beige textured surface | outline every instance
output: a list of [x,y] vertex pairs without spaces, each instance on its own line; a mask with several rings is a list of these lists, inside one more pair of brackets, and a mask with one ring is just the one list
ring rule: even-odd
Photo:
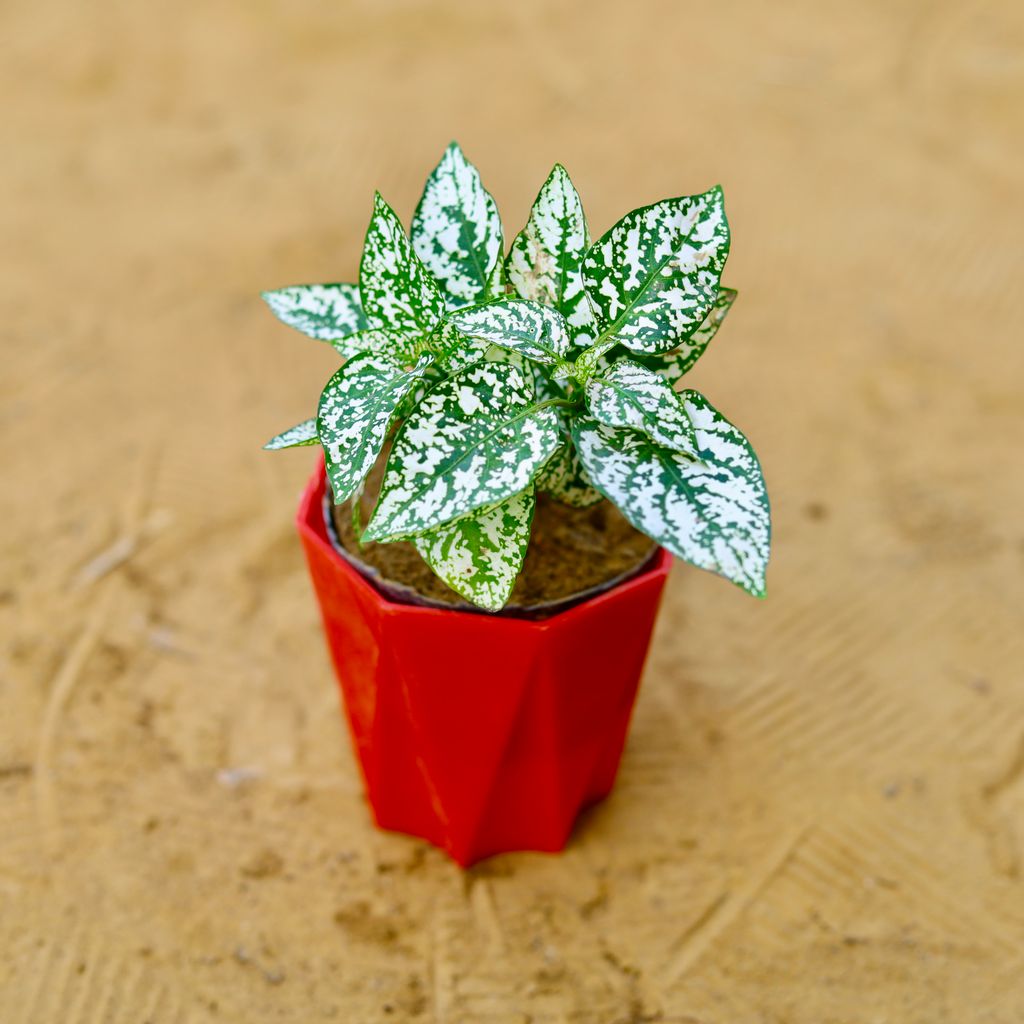
[[[638,4],[49,3],[8,2],[0,15],[3,157],[0,161],[0,453],[0,1020],[5,1024],[348,1022],[579,1022],[1016,1024],[1024,1019],[1024,581],[1022,149],[1024,19],[1020,3],[927,2]],[[693,380],[744,426],[762,454],[778,523],[769,601],[760,605],[715,578],[680,568],[673,574],[616,794],[585,818],[565,855],[501,857],[465,875],[421,843],[372,831],[361,796],[290,517],[311,456],[259,452],[263,438],[309,413],[332,354],[277,325],[255,297],[261,286],[352,276],[374,186],[409,216],[425,173],[453,135],[479,164],[513,231],[555,158],[571,168],[598,231],[635,204],[724,182],[736,241],[727,279],[742,296]]]

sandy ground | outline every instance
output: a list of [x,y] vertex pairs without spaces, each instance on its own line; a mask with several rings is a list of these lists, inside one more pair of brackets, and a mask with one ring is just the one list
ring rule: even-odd
[[[271,1021],[769,1024],[1018,1024],[1024,1017],[1024,581],[1022,151],[1024,8],[1005,2],[514,4],[13,2],[0,12],[3,157],[0,161],[0,389],[0,1020],[5,1024],[260,1024]],[[582,821],[564,856],[506,855],[465,874],[424,844],[370,827],[291,520],[311,453],[262,454],[264,438],[310,413],[333,354],[277,324],[256,297],[261,287],[353,277],[374,186],[408,218],[425,174],[453,136],[481,167],[513,232],[554,160],[570,167],[598,232],[631,206],[724,182],[735,238],[727,279],[741,299],[692,380],[747,430],[763,457],[777,522],[769,601],[759,604],[718,579],[678,566],[671,580],[616,793]]]

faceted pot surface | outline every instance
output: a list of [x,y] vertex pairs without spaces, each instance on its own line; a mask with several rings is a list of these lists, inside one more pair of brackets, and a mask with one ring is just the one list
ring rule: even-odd
[[516,850],[562,850],[581,809],[607,795],[613,784],[671,556],[663,551],[633,579],[541,621],[393,603],[334,550],[327,536],[321,509],[325,483],[322,463],[303,494],[297,521],[371,808],[378,826],[428,839],[464,866],[493,854]]

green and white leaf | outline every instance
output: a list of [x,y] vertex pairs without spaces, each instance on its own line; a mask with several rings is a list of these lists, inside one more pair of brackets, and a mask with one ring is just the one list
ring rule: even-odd
[[602,332],[614,337],[634,352],[661,353],[681,345],[702,324],[714,305],[729,248],[730,237],[721,188],[717,186],[703,194],[663,201],[627,214],[591,247],[583,263],[584,284],[594,305]]
[[592,417],[609,426],[630,428],[646,433],[655,443],[698,459],[694,428],[684,407],[683,400],[661,376],[635,361],[621,359],[588,380],[585,391],[586,401]]
[[403,399],[426,373],[434,356],[425,353],[412,370],[407,371],[384,356],[364,352],[352,358],[330,378],[321,395],[317,420],[317,431],[324,450],[327,471],[336,503],[340,504],[349,498],[363,481],[379,454],[397,410]]
[[318,443],[318,438],[316,426],[317,420],[313,418],[302,422],[274,436],[262,447],[266,450],[279,450],[293,447],[314,445]]
[[487,287],[479,301],[487,301],[506,296],[506,282],[504,270],[504,264],[499,246],[498,257],[490,274]]
[[419,337],[430,333],[440,321],[444,311],[444,300],[437,285],[415,253],[396,214],[378,193],[375,197],[373,213],[366,235],[360,269],[360,291],[365,315],[371,327],[400,332]]
[[592,486],[586,475],[574,444],[565,442],[544,465],[536,478],[536,487],[562,503],[577,508],[588,508],[603,500],[603,495]]
[[581,200],[566,171],[557,163],[537,195],[526,225],[513,241],[506,263],[506,276],[519,296],[555,308],[566,318],[574,342],[585,346],[595,335],[595,317],[585,291],[581,268],[590,240]]
[[547,377],[543,375],[546,368],[530,361],[514,350],[494,345],[489,342],[464,335],[446,320],[434,337],[434,348],[445,371],[444,375],[450,375],[478,362],[505,363],[513,365],[529,381]]
[[607,365],[609,361],[607,353],[619,344],[618,340],[614,337],[604,337],[580,353],[573,365],[573,375],[578,382],[585,385],[591,376],[601,367]]
[[351,336],[343,342],[352,347],[353,353],[362,352],[382,356],[404,367],[411,367],[428,346],[428,338],[422,334],[386,329],[366,329]]
[[516,367],[508,363],[483,361],[468,367],[435,385],[404,423],[394,440],[377,505],[364,539],[406,538],[502,501],[524,489],[561,442],[557,415],[552,407],[538,407],[533,398],[533,390]]
[[450,587],[470,602],[491,611],[498,611],[506,604],[521,571],[528,547],[535,504],[534,488],[530,487],[493,507],[481,509],[411,538],[416,548],[433,571]]
[[478,171],[466,159],[457,143],[452,142],[429,177],[411,225],[412,245],[419,258],[443,289],[448,309],[454,309],[481,301],[500,288],[500,259],[502,248],[502,229],[495,201],[482,185]]
[[336,283],[294,286],[263,292],[262,297],[274,314],[285,324],[315,339],[331,342],[338,351],[346,357],[356,350],[353,346],[342,344],[343,340],[365,329],[369,325],[362,310],[358,286],[353,284]]
[[[592,487],[584,472],[572,440],[564,408],[558,414],[564,443],[560,445],[543,466],[535,479],[537,488],[564,504],[579,508],[590,507],[603,499],[602,495]],[[526,362],[525,370],[533,379],[535,401],[540,402],[555,399],[566,399],[567,395],[565,388],[546,373],[546,367],[535,363]]]
[[764,596],[770,537],[770,511],[759,463],[745,436],[695,391],[682,393],[685,408],[694,425],[702,463],[656,444],[639,433],[613,428],[581,415],[573,424],[573,433],[584,467],[595,484],[637,528],[681,558],[723,576],[756,596]]
[[685,340],[678,349],[659,355],[637,355],[637,361],[658,373],[671,384],[675,384],[693,367],[717,332],[729,311],[738,293],[735,289],[721,288],[712,309],[695,333]]
[[457,330],[466,336],[516,351],[534,361],[557,366],[564,363],[569,350],[569,338],[565,320],[558,311],[535,302],[521,299],[509,299],[493,302],[450,314],[449,321]]
[[437,355],[439,363],[447,373],[452,373],[482,359],[490,347],[489,343],[467,337],[455,328],[447,317],[430,339],[431,348]]

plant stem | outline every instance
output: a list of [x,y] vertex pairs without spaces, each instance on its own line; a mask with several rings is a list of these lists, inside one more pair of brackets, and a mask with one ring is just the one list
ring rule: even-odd
[[545,400],[533,406],[530,411],[535,411],[539,409],[556,406],[560,406],[575,409],[581,408],[582,402],[578,400],[575,401],[570,399],[557,397]]
[[358,548],[362,550],[364,546],[362,541],[361,500],[363,489],[361,485],[352,496],[351,501],[351,522]]

